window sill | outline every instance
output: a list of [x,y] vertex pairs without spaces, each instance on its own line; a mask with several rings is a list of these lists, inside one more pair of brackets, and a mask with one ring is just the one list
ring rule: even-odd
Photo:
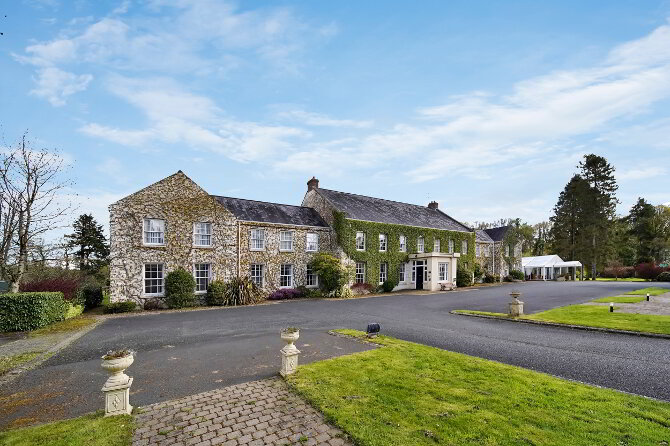
[[142,294],[142,297],[145,298],[146,298],[165,297],[165,294],[163,293],[159,294]]
[[193,248],[204,249],[212,249],[215,247],[212,245],[192,245]]
[[318,288],[318,284],[316,285],[306,285],[306,288],[311,289],[316,289]]
[[267,250],[264,248],[250,248],[249,251],[252,252],[263,252]]
[[280,286],[279,289],[292,289],[296,287],[293,286]]
[[164,247],[167,245],[165,244],[159,244],[143,243],[143,246],[146,247]]
[[295,250],[293,249],[280,249],[279,252],[295,252]]

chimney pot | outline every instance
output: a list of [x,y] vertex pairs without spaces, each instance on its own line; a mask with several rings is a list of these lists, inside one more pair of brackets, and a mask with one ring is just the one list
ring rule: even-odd
[[436,201],[432,201],[428,204],[428,208],[433,209],[438,209],[438,203]]
[[315,189],[318,189],[319,185],[319,180],[317,179],[313,176],[307,183],[308,187],[308,191]]

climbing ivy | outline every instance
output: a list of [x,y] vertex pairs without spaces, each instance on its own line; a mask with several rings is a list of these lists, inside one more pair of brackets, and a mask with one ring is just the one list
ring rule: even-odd
[[[424,252],[432,252],[435,238],[440,239],[440,249],[443,253],[448,250],[449,239],[453,240],[454,246],[454,252],[460,252],[462,248],[462,241],[467,239],[468,249],[468,254],[461,253],[458,263],[467,263],[469,268],[473,267],[475,260],[474,252],[475,248],[475,236],[473,232],[465,232],[423,228],[396,224],[380,223],[348,219],[344,213],[337,211],[333,211],[334,227],[339,245],[352,260],[366,263],[366,282],[378,286],[380,263],[388,263],[388,279],[398,283],[398,266],[409,261],[409,254],[417,253],[417,240],[421,235],[424,239]],[[365,251],[357,251],[356,246],[356,232],[364,232],[366,236]],[[387,251],[379,252],[379,234],[387,234]],[[399,237],[402,235],[406,237],[406,252],[400,252],[399,247]],[[411,270],[407,270],[406,274],[411,274]]]

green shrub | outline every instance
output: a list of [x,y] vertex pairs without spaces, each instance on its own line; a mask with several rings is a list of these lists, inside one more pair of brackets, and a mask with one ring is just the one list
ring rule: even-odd
[[396,284],[394,281],[390,280],[387,280],[383,282],[381,286],[381,290],[386,293],[393,291],[394,287],[395,289]]
[[661,273],[657,276],[656,280],[660,282],[670,282],[670,271],[666,271]]
[[261,291],[258,287],[250,278],[245,277],[243,278],[236,278],[227,283],[220,281],[213,281],[210,285],[207,295],[207,303],[210,305],[219,305],[230,306],[245,305],[257,303],[262,300],[262,295]]
[[134,311],[136,308],[136,303],[133,301],[125,301],[121,302],[117,302],[108,304],[104,307],[104,312],[109,314],[114,313],[124,313]]
[[66,306],[66,310],[65,319],[69,319],[78,316],[82,314],[84,310],[84,306],[82,305],[73,304],[69,302],[66,302],[67,308]]
[[181,268],[167,274],[165,281],[165,302],[169,308],[182,308],[192,306],[195,304],[195,280],[192,274]]
[[518,280],[524,280],[525,277],[523,272],[519,270],[512,270],[509,272],[509,276],[511,279]]
[[319,253],[314,255],[310,264],[312,270],[319,278],[319,285],[325,294],[331,294],[339,291],[346,286],[349,280],[349,271],[343,266],[338,258],[329,254],[323,253]]
[[90,286],[83,287],[80,292],[81,294],[81,301],[83,302],[85,310],[89,310],[97,307],[101,305],[103,300],[103,292],[101,287],[97,286]]
[[495,275],[487,273],[484,277],[484,282],[487,283],[495,283],[499,282],[499,275]]
[[468,269],[457,265],[456,283],[457,287],[465,287],[472,286],[473,282],[472,283],[473,277],[472,272]]
[[143,309],[149,311],[153,311],[158,310],[163,308],[163,304],[161,300],[158,298],[150,298],[152,299],[148,299],[144,300],[143,305]]
[[61,292],[25,292],[21,293],[9,293],[0,295],[0,331],[4,332],[9,331],[21,331],[32,330],[43,327],[52,323],[64,320],[69,308],[69,306]]
[[226,284],[222,281],[216,280],[209,283],[206,297],[206,301],[207,305],[214,306],[220,306],[225,304],[225,294]]
[[475,262],[473,271],[474,277],[477,282],[481,281],[485,273],[484,269],[482,268],[480,264]]

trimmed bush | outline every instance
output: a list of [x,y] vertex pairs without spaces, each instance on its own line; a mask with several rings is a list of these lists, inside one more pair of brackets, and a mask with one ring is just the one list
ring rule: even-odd
[[192,274],[181,268],[167,274],[165,281],[165,302],[169,308],[181,308],[193,306],[196,301],[194,290],[195,290],[195,280]]
[[487,273],[484,277],[484,283],[495,283],[499,282],[499,275],[494,275]]
[[472,272],[468,269],[458,266],[457,265],[456,283],[457,287],[465,287],[472,286],[473,282],[473,276]]
[[206,301],[207,305],[212,306],[220,306],[224,305],[226,301],[225,296],[226,284],[222,281],[216,280],[209,283],[206,297]]
[[81,282],[81,279],[72,277],[55,277],[45,279],[32,281],[23,283],[20,284],[20,292],[61,292],[65,300],[69,301],[73,301],[77,300],[77,292]]
[[636,277],[649,280],[655,280],[659,274],[661,274],[664,270],[664,268],[660,267],[653,263],[641,263],[635,267]]
[[162,301],[158,298],[153,298],[149,299],[146,299],[143,303],[143,309],[148,311],[152,311],[162,309],[163,305]]
[[387,280],[382,283],[381,288],[383,292],[387,293],[392,292],[396,285],[397,284],[393,281],[391,280]]
[[109,314],[118,313],[122,313],[131,312],[135,310],[137,306],[135,302],[131,301],[125,301],[121,302],[111,303],[105,306],[104,312]]
[[65,319],[69,319],[75,317],[76,317],[82,314],[84,310],[84,306],[75,304],[74,305],[69,302],[66,302],[66,308]]
[[635,267],[629,266],[620,266],[622,267],[614,266],[610,266],[612,267],[607,267],[600,273],[600,277],[607,278],[630,278],[635,276]]
[[666,271],[661,273],[657,276],[656,280],[660,282],[670,282],[670,271]]
[[518,270],[511,270],[509,273],[509,277],[514,280],[523,280],[525,279],[524,274],[522,271]]
[[103,292],[101,287],[97,286],[86,286],[80,290],[81,296],[81,300],[83,301],[85,310],[89,310],[95,308],[101,305],[103,300]]
[[349,271],[343,266],[338,258],[332,255],[324,253],[319,253],[314,255],[310,263],[313,273],[319,277],[319,284],[323,291],[327,294],[340,290],[349,282]]
[[63,293],[57,292],[24,292],[20,293],[9,293],[0,295],[0,331],[22,331],[38,329],[52,323],[64,320],[70,307],[64,298]]
[[479,263],[475,263],[474,266],[473,274],[474,274],[475,281],[479,282],[482,281],[485,272],[484,270]]
[[274,291],[268,296],[268,300],[286,300],[299,298],[304,297],[304,293],[300,289],[288,288],[283,288]]

